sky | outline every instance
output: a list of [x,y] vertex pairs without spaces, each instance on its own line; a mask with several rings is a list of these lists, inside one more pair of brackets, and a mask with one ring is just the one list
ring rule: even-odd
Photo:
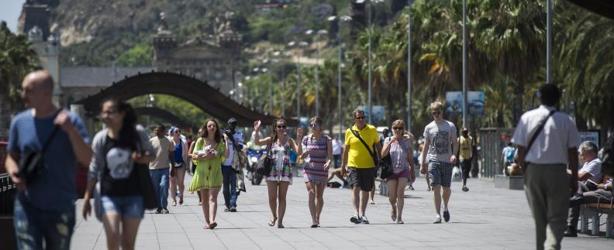
[[15,32],[17,28],[18,18],[20,14],[22,6],[25,0],[0,0],[0,20],[7,22],[8,26],[11,31]]

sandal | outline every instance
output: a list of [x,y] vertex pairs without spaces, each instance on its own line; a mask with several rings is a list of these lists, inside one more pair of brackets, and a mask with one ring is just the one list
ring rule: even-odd
[[271,219],[268,223],[268,225],[272,227],[275,226],[277,219],[278,218],[273,218],[275,219]]
[[211,230],[215,228],[215,226],[216,228],[218,224],[215,222],[213,222],[213,223],[209,225],[209,229],[211,229]]
[[284,224],[280,224],[279,223],[278,228],[283,229],[281,228],[286,228],[282,225]]

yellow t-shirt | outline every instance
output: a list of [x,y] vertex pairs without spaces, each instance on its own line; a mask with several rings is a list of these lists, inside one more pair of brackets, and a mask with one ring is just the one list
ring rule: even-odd
[[[370,168],[374,167],[374,163],[372,158],[369,152],[365,146],[361,142],[357,137],[355,137],[351,130],[347,128],[345,135],[345,147],[349,146],[348,159],[347,166],[357,168]],[[350,129],[357,131],[362,138],[369,146],[371,151],[374,151],[373,145],[379,142],[379,137],[375,127],[371,125],[367,124],[362,130],[358,130],[358,129],[354,124]]]
[[470,136],[467,138],[460,136],[458,139],[460,149],[459,150],[459,156],[460,160],[467,160],[471,158],[472,158],[472,137]]

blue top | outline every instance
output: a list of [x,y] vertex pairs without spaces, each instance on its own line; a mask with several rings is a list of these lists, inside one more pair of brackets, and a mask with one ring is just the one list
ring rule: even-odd
[[180,139],[180,142],[175,144],[174,151],[174,157],[173,162],[176,163],[183,163],[183,153],[182,146],[182,142]]
[[[73,208],[76,197],[76,189],[75,180],[77,161],[71,144],[68,135],[60,128],[49,145],[44,155],[44,168],[36,181],[32,183],[27,183],[27,187],[25,191],[19,191],[17,196],[21,201],[43,210],[65,211]],[[50,135],[54,127],[55,114],[44,118],[35,118],[32,114],[32,108],[20,113],[12,120],[9,131],[8,152],[17,154],[22,156],[27,152],[31,152],[40,151],[44,142]],[[69,116],[72,123],[86,143],[89,144],[90,140],[88,133],[81,119],[75,114],[69,111]]]

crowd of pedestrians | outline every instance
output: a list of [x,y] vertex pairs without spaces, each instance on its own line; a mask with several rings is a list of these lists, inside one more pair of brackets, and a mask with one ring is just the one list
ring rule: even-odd
[[[185,173],[193,175],[187,188],[190,193],[197,193],[203,212],[205,229],[216,229],[218,193],[222,188],[225,212],[237,212],[237,199],[243,186],[244,139],[234,118],[228,120],[224,130],[216,119],[209,119],[203,124],[194,140],[185,137],[178,128],[173,127],[168,130],[162,125],[155,126],[151,139],[144,128],[136,124],[136,115],[131,105],[122,100],[110,99],[102,102],[99,117],[105,128],[97,132],[91,141],[82,121],[76,114],[64,110],[52,104],[53,79],[46,71],[37,71],[27,75],[22,84],[22,98],[29,109],[18,114],[11,122],[6,169],[18,189],[14,212],[17,241],[20,249],[68,249],[75,222],[75,172],[77,167],[90,167],[82,214],[87,219],[94,211],[97,219],[102,222],[109,249],[134,249],[137,232],[146,209],[155,209],[156,214],[169,214],[169,192],[172,206],[184,205]],[[390,174],[383,179],[388,191],[391,222],[404,225],[403,215],[405,191],[415,179],[416,163],[427,178],[428,188],[432,190],[436,224],[450,221],[451,180],[454,166],[459,165],[462,172],[462,191],[469,191],[467,184],[473,157],[474,139],[464,127],[458,137],[456,124],[444,119],[444,104],[436,100],[428,107],[433,120],[424,127],[423,138],[418,145],[401,120],[395,120],[390,126],[393,135],[380,137],[375,127],[367,123],[364,110],[356,109],[352,112],[353,124],[346,130],[343,143],[337,137],[324,134],[322,117],[310,118],[308,134],[300,126],[291,134],[284,118],[274,121],[270,136],[261,137],[262,121],[254,121],[251,142],[266,148],[266,159],[260,168],[264,168],[271,216],[268,225],[283,228],[288,188],[293,182],[296,165],[302,165],[302,180],[305,184],[312,228],[320,227],[325,190],[331,179],[338,178],[350,189],[353,213],[349,219],[354,224],[370,224],[366,211],[369,200],[373,201],[373,194],[380,161],[384,158],[390,158]],[[502,153],[506,165],[517,164],[524,173],[526,194],[535,221],[537,249],[559,249],[562,236],[576,236],[579,205],[597,199],[612,199],[612,176],[603,176],[597,146],[589,142],[580,143],[575,123],[570,116],[555,109],[560,97],[560,91],[555,85],[547,84],[538,90],[542,106],[523,114],[510,143]],[[578,154],[584,166],[577,169]],[[575,193],[570,199],[570,189]]]

